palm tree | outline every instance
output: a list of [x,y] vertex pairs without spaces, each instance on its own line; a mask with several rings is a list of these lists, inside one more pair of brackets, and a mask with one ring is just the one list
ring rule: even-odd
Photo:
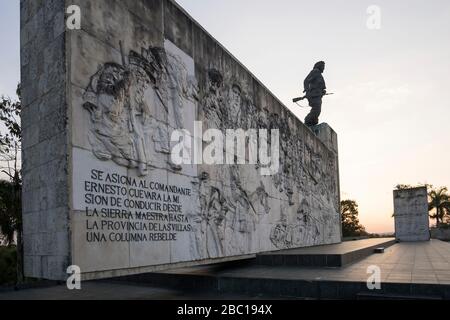
[[450,195],[447,193],[449,188],[445,187],[439,187],[441,188],[434,189],[429,192],[429,198],[430,200],[428,206],[429,212],[435,209],[435,213],[429,215],[432,219],[436,219],[436,226],[439,227],[439,224],[444,221],[445,216],[450,214]]

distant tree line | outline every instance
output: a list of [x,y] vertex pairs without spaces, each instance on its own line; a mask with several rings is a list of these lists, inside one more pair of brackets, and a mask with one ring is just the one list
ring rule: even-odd
[[21,203],[22,183],[21,158],[21,122],[20,120],[22,107],[21,100],[20,85],[17,86],[17,99],[14,100],[9,97],[1,96],[0,101],[0,124],[2,128],[2,132],[0,132],[0,170],[2,179],[0,179],[0,232],[1,242],[9,246],[15,245],[17,252],[16,256],[17,266],[16,274],[19,282],[23,281],[23,252],[22,229],[22,208]]

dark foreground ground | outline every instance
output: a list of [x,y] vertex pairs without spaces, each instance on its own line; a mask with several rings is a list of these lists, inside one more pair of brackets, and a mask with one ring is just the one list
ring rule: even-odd
[[232,294],[201,293],[189,292],[184,291],[150,287],[138,285],[110,282],[84,282],[81,290],[69,291],[65,285],[61,285],[44,288],[30,289],[0,293],[0,300],[238,300],[279,299],[281,298],[266,296],[259,296]]

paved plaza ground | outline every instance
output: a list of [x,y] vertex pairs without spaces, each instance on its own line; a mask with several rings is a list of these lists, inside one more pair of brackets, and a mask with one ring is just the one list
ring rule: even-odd
[[[450,243],[444,242],[437,240],[433,240],[429,242],[407,243],[398,243],[386,249],[384,254],[373,254],[363,260],[341,268],[275,267],[254,265],[234,270],[227,270],[220,273],[221,276],[247,277],[316,280],[367,281],[368,275],[367,271],[369,266],[378,266],[381,270],[381,278],[383,282],[396,283],[412,283],[439,284],[450,285]],[[312,248],[310,249],[299,249],[302,250],[309,250],[317,252],[317,249]],[[328,247],[323,250],[329,252]],[[206,273],[208,267],[204,267]],[[346,252],[347,248],[341,250]],[[355,246],[359,245],[355,242]]]
[[[367,270],[369,266],[380,266],[382,284],[399,284],[424,285],[428,284],[446,287],[450,284],[450,243],[434,240],[429,242],[407,243],[398,243],[386,249],[384,254],[373,254],[355,263],[339,268],[328,268],[281,266],[265,266],[252,264],[227,268],[217,268],[217,266],[206,266],[173,270],[159,274],[186,276],[207,276],[225,278],[233,278],[235,282],[241,279],[274,279],[298,281],[300,280],[320,282],[367,282],[368,275]],[[237,299],[280,298],[274,295],[264,296],[257,294],[241,294],[209,292],[196,292],[180,289],[160,288],[142,283],[135,283],[111,281],[91,281],[82,283],[82,290],[76,291],[70,291],[63,285],[44,288],[4,292],[0,293],[0,299],[130,299],[158,299],[162,300],[191,299]],[[342,248],[336,249],[344,251],[350,246],[359,246],[357,242],[344,243]],[[326,251],[330,248],[321,248]]]

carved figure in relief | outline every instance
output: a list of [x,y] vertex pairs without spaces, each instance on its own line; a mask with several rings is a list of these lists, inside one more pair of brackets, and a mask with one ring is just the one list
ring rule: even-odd
[[252,203],[257,215],[265,215],[270,213],[269,198],[269,196],[265,189],[264,184],[261,182],[260,186],[254,191],[250,197]]
[[271,241],[274,246],[279,249],[285,249],[289,247],[288,243],[287,242],[288,226],[287,222],[284,220],[278,223],[271,229],[270,238]]
[[298,208],[296,214],[294,221],[289,221],[286,216],[282,217],[281,221],[272,228],[270,238],[273,245],[279,249],[283,249],[301,246],[310,246],[316,244],[321,235],[319,228],[319,222],[312,216],[311,207],[307,200],[303,199]]
[[227,207],[228,211],[227,216],[227,225],[231,234],[230,244],[230,253],[234,254],[247,253],[252,251],[253,239],[253,234],[256,229],[256,224],[258,220],[256,211],[252,204],[246,191],[242,188],[241,181],[239,177],[239,173],[236,167],[231,167],[231,192],[230,196],[227,200]]
[[223,87],[223,77],[219,71],[215,69],[210,69],[208,72],[208,80],[206,92],[205,96],[203,100],[203,112],[209,128],[216,129],[222,129],[223,109],[222,111],[223,99],[222,93]]
[[301,203],[297,212],[297,230],[302,230],[303,236],[300,241],[294,244],[298,245],[302,243],[309,245],[312,245],[316,243],[316,241],[320,235],[317,220],[312,216],[312,212],[311,207],[307,200],[303,199]]
[[184,129],[185,127],[184,111],[186,102],[190,101],[192,102],[198,100],[198,84],[195,78],[189,75],[187,68],[181,58],[173,54],[167,53],[167,66],[166,64],[167,72],[168,86],[170,91],[170,95],[174,113],[176,128]]
[[129,115],[127,109],[127,96],[131,80],[130,74],[123,66],[113,63],[106,63],[92,78],[84,96],[85,103],[82,105],[90,112],[93,128],[89,135],[89,140],[93,147],[93,152],[100,160],[112,160],[121,165],[129,167],[136,167],[137,164],[135,160],[132,136],[123,133],[129,131]]
[[148,166],[152,161],[152,152],[169,154],[169,135],[166,128],[153,119],[156,115],[151,113],[158,109],[168,113],[170,101],[172,103],[176,125],[183,128],[183,109],[185,102],[197,102],[199,89],[196,78],[188,74],[186,66],[178,56],[166,53],[164,49],[151,47],[138,53],[132,51],[127,55],[122,53],[123,57],[122,65],[115,63],[106,63],[91,77],[90,82],[84,93],[84,108],[90,112],[91,118],[91,129],[88,134],[89,141],[92,146],[94,155],[102,161],[112,160],[119,165],[131,168],[137,168],[140,176],[148,175]]
[[241,128],[241,120],[242,96],[241,98],[242,92],[241,87],[236,83],[231,86],[228,92],[227,105],[228,125],[227,129]]
[[208,256],[212,258],[224,256],[223,241],[224,243],[224,222],[227,209],[224,205],[224,200],[219,189],[213,187],[210,189],[209,200],[207,204],[206,221],[206,236],[207,250]]
[[224,224],[227,208],[224,204],[225,202],[221,192],[218,188],[211,186],[209,179],[209,175],[204,172],[200,176],[200,192],[199,190],[201,211],[200,215],[201,225],[201,237],[206,238],[206,254],[211,258],[220,257],[224,255],[224,250],[223,246],[224,238]]

